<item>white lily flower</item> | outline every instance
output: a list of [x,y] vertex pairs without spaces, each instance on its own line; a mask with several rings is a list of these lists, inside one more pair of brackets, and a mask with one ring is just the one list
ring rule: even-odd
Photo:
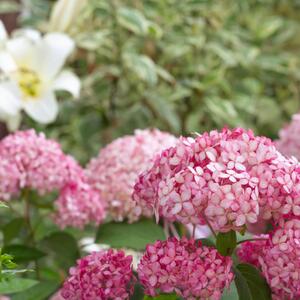
[[69,92],[75,97],[79,97],[80,85],[80,80],[76,75],[69,71],[61,71],[62,68],[67,58],[74,49],[74,43],[72,39],[66,35],[61,33],[48,33],[42,37],[38,31],[32,30],[18,30],[11,39],[7,39],[0,27],[0,41],[6,39],[4,47],[0,48],[0,69],[4,78],[0,82],[0,118],[10,124],[11,129],[17,125],[16,122],[20,117],[21,110],[23,110],[33,119],[38,122],[46,124],[55,120],[58,112],[58,104],[55,95],[55,91],[60,90],[64,90]]

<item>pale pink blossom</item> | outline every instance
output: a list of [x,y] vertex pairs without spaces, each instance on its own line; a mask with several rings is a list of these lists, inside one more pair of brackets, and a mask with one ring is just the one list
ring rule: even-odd
[[299,217],[300,215],[300,166],[297,160],[285,158],[278,153],[278,158],[267,164],[262,164],[253,168],[252,173],[260,179],[258,184],[259,196],[259,203],[262,217],[267,220],[272,218],[273,219],[278,220],[287,215]]
[[141,215],[152,216],[152,211],[135,204],[132,200],[131,196],[133,191],[134,184],[141,172],[151,166],[154,156],[159,153],[164,149],[176,143],[175,137],[167,133],[162,132],[156,129],[152,130],[136,130],[134,135],[121,137],[115,140],[100,151],[97,157],[91,160],[87,167],[86,172],[90,184],[99,191],[102,199],[106,202],[110,216],[117,221],[121,221],[126,218],[131,222],[137,220]]
[[275,299],[291,300],[300,298],[300,219],[291,219],[286,221],[282,218],[276,228],[270,235],[270,237],[265,246],[263,247],[262,252],[258,259],[262,272],[270,286]]
[[70,182],[64,186],[65,187],[61,190],[58,198],[55,202],[56,212],[55,217],[55,221],[61,228],[65,228],[66,226],[70,226],[82,229],[85,225],[92,223],[99,225],[103,221],[105,217],[104,206],[101,200],[99,193],[88,184],[80,180]]
[[259,191],[258,186],[260,179],[253,170],[264,163],[267,167],[279,154],[269,139],[262,137],[255,137],[253,132],[238,128],[233,130],[225,129],[221,132],[213,131],[199,135],[195,139],[189,138],[181,138],[176,145],[164,151],[156,159],[152,167],[142,174],[136,182],[133,198],[140,206],[154,209],[156,214],[164,217],[171,221],[178,221],[185,224],[204,224],[206,217],[217,231],[239,230],[243,229],[247,223],[257,223],[259,214]]
[[279,131],[279,139],[275,141],[275,144],[279,151],[283,154],[287,156],[294,156],[298,159],[300,159],[300,138],[299,140],[300,132],[300,114],[298,113],[293,115],[290,124],[288,124],[283,128]]
[[233,274],[231,270],[232,265],[232,261],[230,257],[224,257],[219,254],[216,249],[204,246],[199,242],[198,243],[193,240],[170,238],[166,241],[157,241],[151,245],[147,245],[146,251],[138,266],[138,271],[139,279],[145,289],[145,293],[149,295],[154,296],[160,293],[170,293],[174,292],[185,299],[193,300],[200,299],[209,299],[216,300],[220,299],[224,289],[228,288],[233,278]]
[[70,156],[65,154],[58,143],[51,139],[47,139],[43,133],[37,133],[33,130],[17,132],[6,137],[0,141],[0,200],[8,200],[15,196],[18,196],[21,190],[26,189],[37,191],[41,195],[54,191],[59,191],[59,196],[55,203],[57,209],[56,216],[56,221],[62,228],[69,225],[81,228],[88,223],[93,223],[98,224],[104,219],[104,207],[98,193],[93,188],[89,186],[83,168]]
[[110,249],[107,251],[103,251],[95,252],[77,261],[77,266],[71,268],[69,277],[65,282],[61,291],[62,298],[69,300],[114,300],[128,300],[133,291],[134,277],[132,271],[132,256],[125,256],[124,251],[117,251]]
[[4,159],[0,156],[0,199],[3,200],[7,200],[11,199],[13,195],[18,195],[20,189],[19,188],[19,180],[21,176],[21,174],[19,170],[15,164],[11,164],[8,160]]
[[10,186],[2,182],[0,186],[4,186],[4,190],[1,190],[0,195],[4,194],[6,201],[24,188],[35,190],[41,194],[62,188],[68,181],[77,177],[79,173],[84,172],[81,168],[71,156],[64,154],[59,144],[53,140],[47,139],[43,133],[37,133],[33,130],[17,132],[6,137],[0,142],[0,156],[1,160],[0,171],[0,175],[2,178],[2,169],[1,165],[9,166],[8,178],[11,177],[11,182]]

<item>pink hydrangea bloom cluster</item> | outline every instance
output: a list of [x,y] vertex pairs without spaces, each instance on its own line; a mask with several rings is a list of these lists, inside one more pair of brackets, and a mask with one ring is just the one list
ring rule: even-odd
[[153,244],[147,246],[146,251],[138,267],[138,273],[140,281],[145,288],[145,293],[154,296],[160,293],[170,293],[174,292],[186,299],[194,300],[199,299],[211,299],[216,300],[220,299],[224,288],[229,286],[233,278],[233,274],[231,270],[232,262],[231,257],[224,257],[219,254],[216,249],[204,246],[194,241],[184,238],[180,241],[175,238],[170,238],[166,241],[157,241]]
[[156,129],[151,130],[136,130],[133,136],[125,136],[115,140],[100,151],[98,157],[91,160],[87,167],[86,172],[90,184],[99,191],[102,199],[106,202],[109,213],[114,220],[121,221],[125,218],[128,218],[130,222],[137,220],[141,214],[148,216],[152,215],[152,211],[145,209],[141,210],[141,206],[137,205],[133,202],[131,197],[134,184],[139,174],[144,170],[151,166],[154,156],[159,153],[164,149],[174,145],[176,141],[175,137],[167,133],[162,132]]
[[280,300],[284,299],[289,300],[300,299],[300,219],[291,219],[287,221],[281,219],[277,228],[270,235],[270,237],[263,249],[261,255],[259,255],[259,265],[261,268],[262,272],[270,286],[274,295],[273,299]]
[[70,182],[63,187],[58,198],[55,203],[57,211],[55,216],[55,220],[58,225],[62,228],[70,226],[82,229],[86,224],[93,223],[98,225],[104,220],[105,216],[104,206],[102,201],[98,192],[85,182],[80,180]]
[[294,156],[298,159],[300,159],[300,138],[299,140],[300,132],[300,113],[293,115],[291,123],[286,126],[279,131],[279,139],[275,142],[276,146],[281,153],[287,156]]
[[[59,144],[52,140],[47,139],[42,132],[38,134],[33,130],[21,131],[10,135],[0,141],[0,150],[1,164],[0,168],[1,182],[1,186],[4,186],[0,193],[6,201],[16,194],[23,188],[29,188],[37,191],[41,194],[62,188],[69,180],[76,177],[78,173],[82,172],[80,167],[73,158],[63,153]],[[8,179],[11,180],[11,185],[6,184]],[[1,170],[7,170],[6,174]]]
[[55,219],[62,228],[69,225],[82,228],[86,224],[92,222],[98,224],[104,219],[104,209],[103,204],[98,194],[93,188],[88,185],[84,171],[78,163],[70,156],[65,154],[58,143],[53,140],[47,139],[43,133],[37,133],[33,130],[20,131],[10,135],[0,141],[0,200],[8,200],[19,194],[21,190],[25,188],[37,191],[40,195],[56,190],[61,193],[55,203],[57,210]]
[[260,267],[259,258],[263,252],[265,246],[266,246],[269,235],[267,234],[257,236],[253,236],[253,239],[257,239],[252,241],[243,242],[237,250],[237,255],[240,261],[242,262],[251,264],[257,267]]
[[289,215],[300,216],[300,166],[297,160],[293,159],[286,159],[277,152],[278,154],[277,158],[267,165],[260,165],[253,169],[253,173],[259,178],[259,183],[258,187],[259,193],[259,202],[262,216],[266,219],[272,219],[279,220],[283,216]]
[[[248,223],[257,223],[261,205],[262,210],[270,201],[269,197],[273,196],[274,190],[267,185],[273,178],[278,161],[285,160],[276,149],[271,141],[267,138],[254,136],[253,131],[238,128],[233,130],[225,129],[221,132],[213,131],[200,135],[195,138],[181,138],[175,146],[163,151],[161,155],[157,157],[152,167],[142,174],[135,185],[133,197],[139,206],[155,209],[157,215],[161,215],[171,221],[177,221],[184,223],[201,224],[205,223],[204,217],[209,220],[216,231],[240,230]],[[272,216],[271,212],[268,217]]]
[[97,299],[102,300],[124,300],[129,298],[133,291],[133,287],[134,277],[132,271],[132,256],[125,256],[124,251],[115,251],[111,249],[106,251],[95,252],[85,257],[78,260],[77,266],[70,269],[70,276],[65,282],[61,291],[62,298],[69,300],[93,300]]

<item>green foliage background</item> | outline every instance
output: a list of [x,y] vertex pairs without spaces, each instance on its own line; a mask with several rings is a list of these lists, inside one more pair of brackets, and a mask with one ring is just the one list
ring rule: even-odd
[[[211,1],[207,0],[138,0],[132,1],[118,0],[108,1],[90,0],[85,10],[76,21],[71,32],[79,47],[77,53],[73,58],[72,65],[81,76],[83,81],[82,95],[78,102],[65,101],[61,102],[62,109],[57,123],[45,129],[50,135],[62,142],[66,150],[71,152],[83,162],[98,151],[99,147],[118,136],[132,132],[135,128],[156,127],[178,134],[188,134],[194,131],[200,132],[225,126],[241,126],[254,129],[256,133],[276,137],[278,130],[299,108],[299,99],[300,1],[292,0],[240,0]],[[38,10],[35,4],[23,23],[47,28],[43,22],[47,17],[43,9]],[[50,7],[51,3],[44,1],[45,7]],[[38,1],[41,7],[43,1]]]

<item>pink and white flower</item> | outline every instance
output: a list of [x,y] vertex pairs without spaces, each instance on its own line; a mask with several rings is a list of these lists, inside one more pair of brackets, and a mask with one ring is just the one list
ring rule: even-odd
[[231,270],[232,265],[232,261],[230,257],[224,257],[219,254],[216,249],[204,246],[193,240],[170,238],[166,241],[157,241],[153,244],[147,246],[146,251],[138,266],[138,271],[139,279],[145,289],[145,293],[154,297],[158,293],[170,293],[174,292],[185,299],[195,300],[198,299],[212,299],[216,300],[220,299],[224,288],[229,287],[234,275]]
[[110,249],[107,251],[103,251],[95,252],[77,261],[77,266],[70,268],[70,275],[65,282],[61,291],[62,297],[67,300],[93,300],[97,299],[102,300],[109,300],[113,299],[124,300],[129,298],[133,291],[134,277],[132,271],[132,256],[125,256],[124,251],[117,251]]

